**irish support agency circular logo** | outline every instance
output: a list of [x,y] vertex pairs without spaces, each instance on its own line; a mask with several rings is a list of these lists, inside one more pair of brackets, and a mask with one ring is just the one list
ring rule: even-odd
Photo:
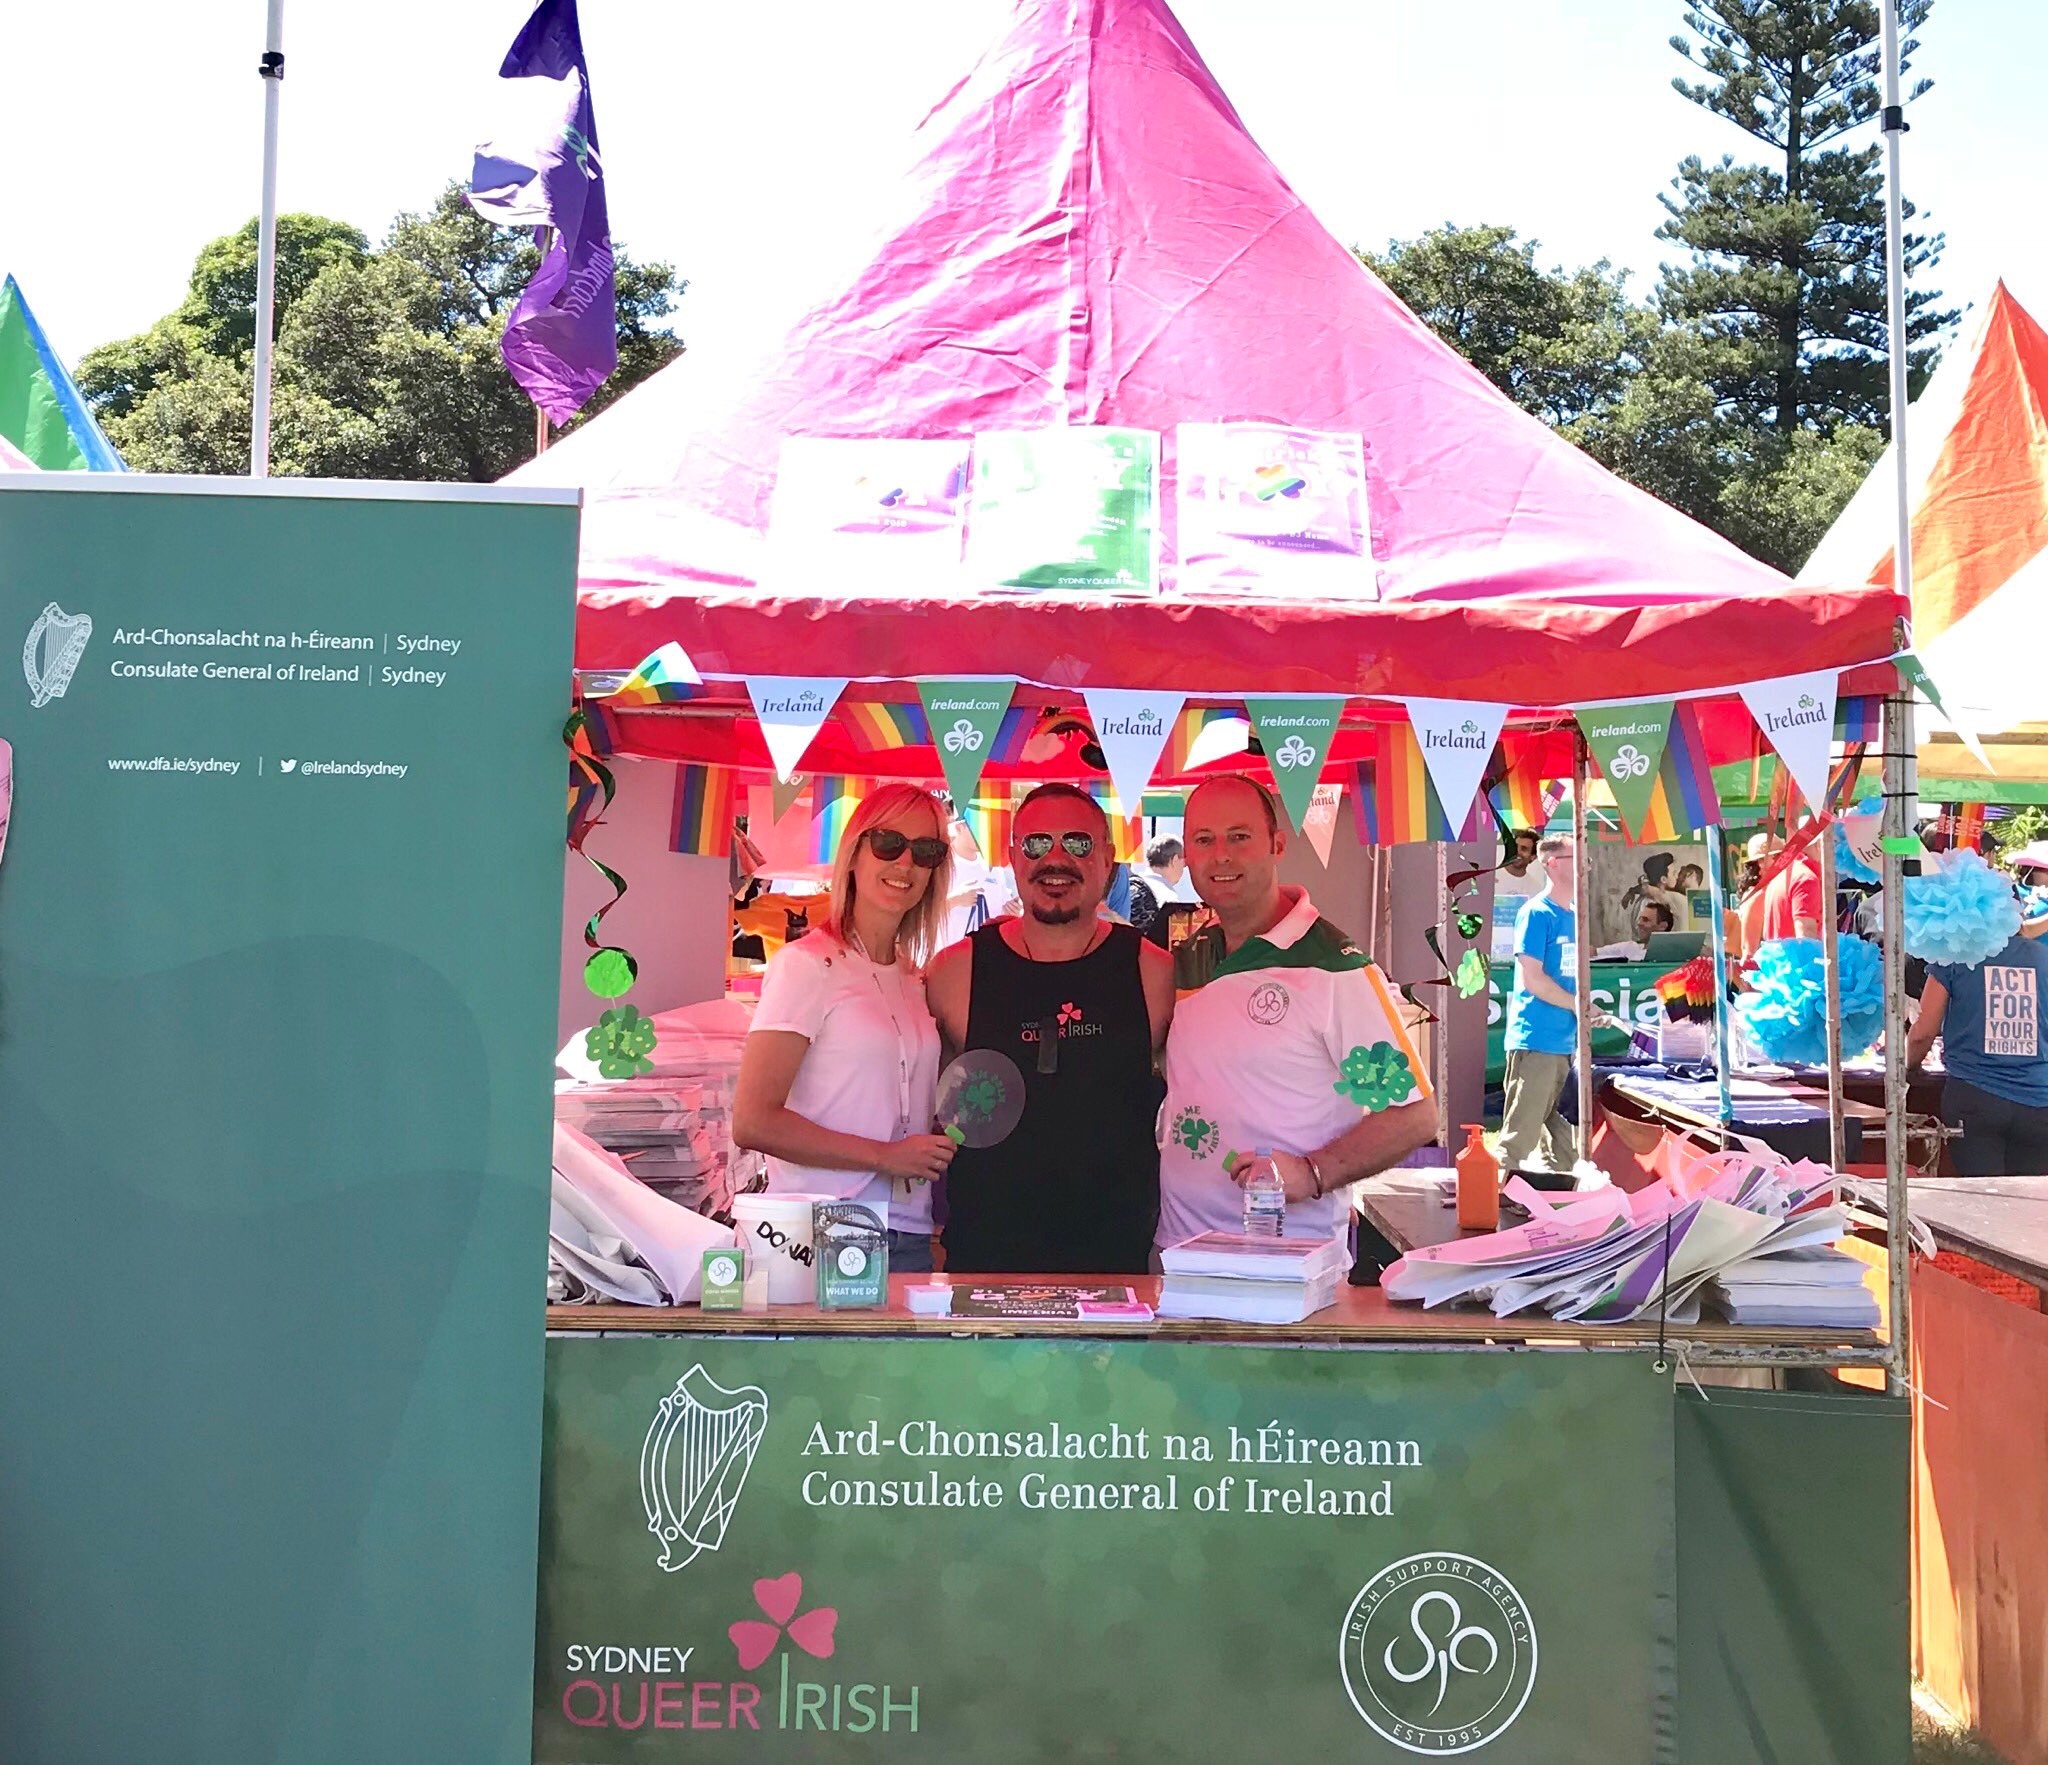
[[1361,1589],[1346,1615],[1340,1637],[1340,1663],[1348,1697],[1362,1719],[1384,1738],[1409,1752],[1437,1757],[1472,1752],[1500,1736],[1518,1718],[1533,1688],[1537,1670],[1537,1635],[1528,1608],[1513,1584],[1488,1564],[1457,1552],[1414,1555],[1389,1565]]

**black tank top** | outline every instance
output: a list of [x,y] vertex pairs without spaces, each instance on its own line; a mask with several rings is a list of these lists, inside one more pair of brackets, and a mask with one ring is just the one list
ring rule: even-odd
[[[1033,963],[1010,949],[996,923],[973,935],[967,1048],[999,1051],[1015,1062],[1025,1081],[1026,1105],[1017,1129],[995,1148],[959,1150],[950,1166],[944,1242],[949,1273],[1143,1274],[1147,1270],[1158,1211],[1158,1155],[1153,1129],[1162,1089],[1153,1072],[1150,1020],[1139,970],[1140,936],[1128,926],[1113,926],[1097,949],[1072,962]],[[1040,1039],[1052,1034],[1050,1054]]]

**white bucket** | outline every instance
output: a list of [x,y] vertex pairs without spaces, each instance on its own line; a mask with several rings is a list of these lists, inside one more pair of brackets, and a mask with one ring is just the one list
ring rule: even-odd
[[813,1243],[813,1204],[831,1197],[806,1193],[761,1193],[738,1196],[733,1203],[737,1243],[747,1251],[750,1264],[768,1270],[768,1298],[770,1305],[814,1302],[816,1294]]

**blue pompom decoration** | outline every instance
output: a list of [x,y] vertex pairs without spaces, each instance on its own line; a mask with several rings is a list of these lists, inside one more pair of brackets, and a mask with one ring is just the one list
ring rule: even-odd
[[[1831,831],[1834,844],[1838,880],[1878,885],[1881,881],[1879,873],[1857,858],[1850,846],[1841,822],[1837,819]],[[1880,813],[1883,799],[1872,795],[1846,813],[1859,816]]]
[[[1764,942],[1750,974],[1751,989],[1738,999],[1751,1047],[1770,1061],[1786,1065],[1824,1065],[1827,1057],[1827,1015],[1822,943],[1818,939],[1792,938]],[[1882,1029],[1884,1013],[1882,961],[1877,947],[1858,938],[1836,934],[1837,959],[1840,973],[1842,1055],[1846,1060],[1872,1047]]]
[[2021,909],[2010,877],[1990,866],[1979,854],[1964,849],[1922,859],[1920,876],[1905,879],[1903,900],[1906,950],[1913,956],[1930,963],[1974,967],[2000,952],[2021,927]]

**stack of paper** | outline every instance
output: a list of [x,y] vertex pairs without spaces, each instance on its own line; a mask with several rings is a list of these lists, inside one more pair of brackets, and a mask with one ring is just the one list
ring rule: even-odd
[[1210,1231],[1165,1249],[1160,1256],[1164,1275],[1156,1314],[1163,1318],[1194,1318],[1266,1323],[1294,1323],[1332,1304],[1350,1259],[1342,1240],[1257,1237]]
[[1811,1247],[1749,1257],[1719,1270],[1708,1288],[1708,1302],[1731,1322],[1752,1325],[1798,1324],[1846,1328],[1875,1328],[1881,1320],[1878,1303],[1865,1284],[1865,1265],[1836,1249]]
[[[1387,1269],[1380,1284],[1390,1298],[1434,1306],[1457,1302],[1488,1304],[1497,1317],[1536,1311],[1574,1322],[1622,1322],[1660,1315],[1681,1323],[1697,1322],[1703,1289],[1724,1270],[1832,1246],[1848,1229],[1833,1174],[1811,1164],[1789,1165],[1768,1152],[1744,1151],[1682,1158],[1657,1185],[1631,1195],[1617,1190],[1549,1194],[1512,1180],[1507,1192],[1530,1211],[1529,1223],[1506,1231],[1413,1250]],[[1833,1324],[1849,1320],[1812,1314],[1797,1321]]]
[[555,1127],[550,1230],[550,1290],[569,1300],[607,1298],[624,1303],[654,1305],[687,1303],[700,1295],[703,1251],[733,1242],[732,1230],[670,1201],[638,1181],[616,1157],[560,1121]]

